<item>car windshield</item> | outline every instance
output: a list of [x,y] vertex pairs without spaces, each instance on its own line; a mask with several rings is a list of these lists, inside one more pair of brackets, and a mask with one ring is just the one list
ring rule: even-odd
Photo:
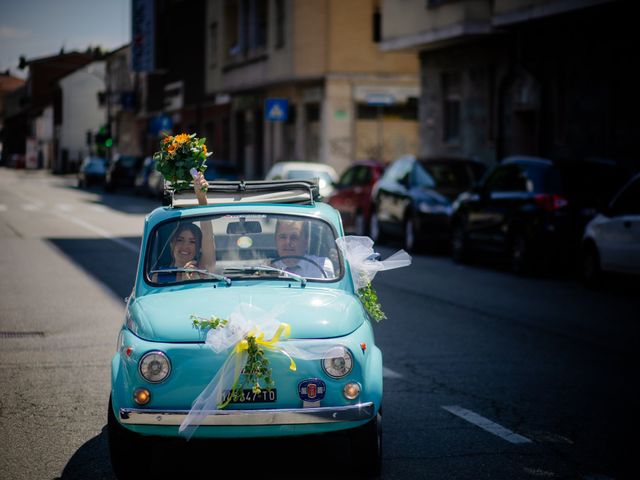
[[447,188],[466,189],[472,186],[475,180],[467,164],[463,162],[437,162],[423,161],[418,164],[416,172],[416,180],[418,185],[430,188]]
[[311,170],[290,170],[287,174],[287,178],[297,180],[302,179],[306,179],[319,178],[321,182],[323,182],[328,185],[334,182],[331,177],[327,172]]
[[105,159],[99,158],[90,158],[86,163],[86,167],[89,168],[98,168],[105,167],[106,161]]
[[295,280],[304,285],[306,280],[321,281],[334,281],[342,276],[343,268],[336,244],[334,231],[329,224],[319,219],[292,215],[258,214],[241,214],[198,217],[193,220],[178,219],[163,223],[152,232],[148,244],[145,262],[146,280],[152,284],[170,284],[190,282],[227,282],[242,279],[281,280]]

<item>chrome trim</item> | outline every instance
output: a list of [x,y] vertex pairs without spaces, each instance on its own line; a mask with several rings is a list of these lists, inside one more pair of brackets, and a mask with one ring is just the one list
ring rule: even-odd
[[[337,407],[324,407],[285,409],[229,410],[216,410],[208,411],[206,416],[201,422],[200,426],[255,426],[315,424],[345,422],[371,419],[375,415],[373,401],[359,404]],[[190,410],[160,410],[120,408],[119,417],[121,423],[133,425],[148,425],[177,426],[181,424],[188,414]]]

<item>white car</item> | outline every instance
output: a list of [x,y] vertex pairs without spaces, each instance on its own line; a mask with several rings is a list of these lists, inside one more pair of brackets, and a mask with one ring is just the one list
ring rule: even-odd
[[326,199],[335,189],[334,185],[338,182],[338,176],[334,168],[326,164],[311,162],[278,162],[272,166],[264,180],[305,180],[315,178],[319,178],[319,188],[321,196]]
[[640,174],[637,174],[619,191],[605,210],[597,215],[587,224],[583,238],[581,254],[581,263],[583,279],[588,286],[596,286],[601,279],[603,272],[623,273],[640,275]]

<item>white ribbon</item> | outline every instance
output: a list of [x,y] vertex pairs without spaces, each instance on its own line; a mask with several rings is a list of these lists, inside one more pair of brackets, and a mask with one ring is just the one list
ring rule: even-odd
[[412,260],[411,256],[403,250],[398,251],[383,261],[377,260],[377,255],[373,248],[374,243],[371,238],[364,236],[346,236],[337,239],[336,243],[347,260],[351,270],[351,275],[356,291],[368,285],[379,271],[389,270],[409,266]]
[[[194,401],[191,409],[179,428],[179,432],[189,440],[196,429],[209,414],[219,410],[217,406],[222,404],[225,394],[230,391],[247,362],[248,354],[246,350],[237,349],[236,346],[250,334],[255,336],[263,334],[265,339],[272,339],[283,323],[275,319],[284,309],[283,305],[278,306],[273,311],[268,312],[247,303],[240,303],[231,314],[225,327],[208,330],[205,344],[217,353],[231,349],[227,358],[212,380]],[[292,359],[313,360],[322,359],[328,349],[326,345],[316,340],[300,341],[291,341],[282,338],[272,346],[264,349],[268,351],[279,352]],[[296,365],[292,360],[291,364]]]

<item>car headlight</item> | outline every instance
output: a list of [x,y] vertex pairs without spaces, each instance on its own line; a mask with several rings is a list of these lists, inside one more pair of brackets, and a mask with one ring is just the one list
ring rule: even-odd
[[340,346],[335,346],[326,353],[322,361],[323,370],[330,376],[334,378],[341,378],[349,374],[353,367],[353,358],[351,353],[347,348]]
[[169,360],[163,352],[157,351],[147,352],[140,360],[139,367],[140,373],[144,379],[151,383],[159,383],[165,380],[169,375],[171,371],[171,365]]

